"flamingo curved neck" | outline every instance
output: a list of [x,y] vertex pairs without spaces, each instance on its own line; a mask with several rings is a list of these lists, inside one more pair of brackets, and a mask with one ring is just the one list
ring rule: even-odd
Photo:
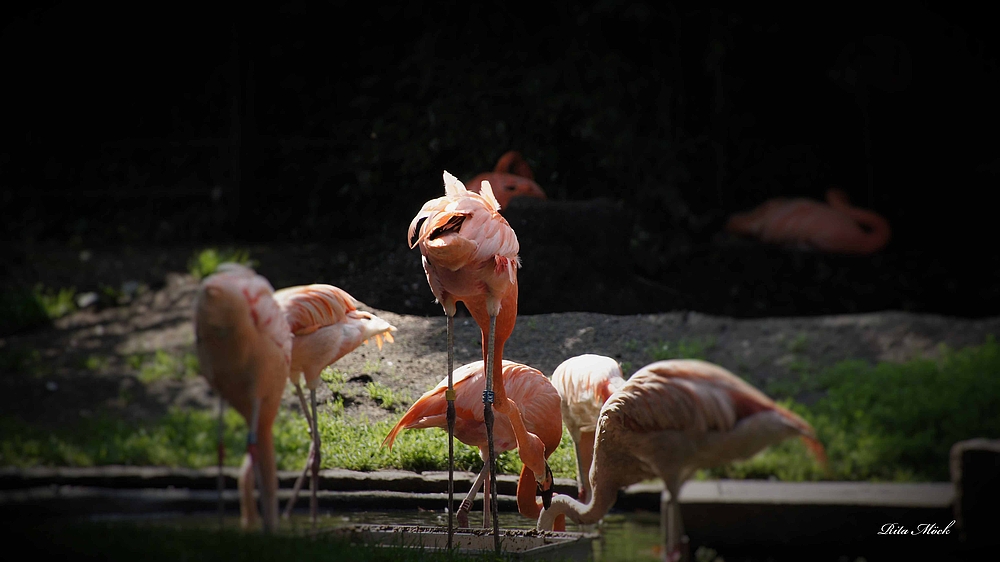
[[537,525],[538,530],[552,530],[557,517],[563,515],[579,524],[595,524],[604,516],[614,503],[613,496],[611,502],[602,502],[592,501],[588,504],[584,504],[566,495],[558,494],[553,497],[549,508],[541,511]]

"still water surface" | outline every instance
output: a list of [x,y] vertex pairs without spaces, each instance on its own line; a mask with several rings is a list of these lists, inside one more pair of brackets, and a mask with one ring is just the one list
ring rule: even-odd
[[[647,513],[607,514],[601,525],[584,529],[572,522],[567,520],[567,531],[575,532],[586,531],[600,533],[600,539],[593,542],[593,555],[591,559],[596,562],[650,561],[659,560],[660,542],[659,514]],[[427,511],[402,511],[362,512],[323,512],[317,522],[317,528],[321,530],[356,524],[379,524],[441,526],[447,526],[447,515],[441,512]],[[151,524],[160,524],[181,527],[210,527],[219,525],[219,519],[213,514],[183,515],[179,513],[140,518]],[[307,514],[296,513],[288,520],[281,521],[282,530],[293,532],[305,532],[311,530],[311,521]],[[535,527],[531,521],[515,513],[502,513],[500,517],[501,527],[527,529]],[[239,529],[238,517],[226,516],[222,523],[225,528]],[[472,512],[469,523],[474,526],[482,525],[482,512]],[[96,519],[119,519],[105,516]],[[123,519],[135,520],[131,516]]]

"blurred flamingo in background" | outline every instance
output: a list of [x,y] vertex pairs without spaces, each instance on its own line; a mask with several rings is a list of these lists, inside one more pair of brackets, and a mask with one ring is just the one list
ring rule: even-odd
[[[282,310],[293,335],[290,374],[312,437],[305,471],[312,467],[310,514],[315,525],[317,514],[317,490],[321,455],[317,416],[316,392],[322,370],[373,337],[381,350],[383,338],[392,343],[396,328],[377,316],[357,309],[358,302],[346,291],[324,283],[284,288],[274,293],[274,299]],[[293,487],[293,493],[286,506],[285,515],[289,516],[302,484],[302,475]],[[301,386],[302,375],[310,392],[310,407],[307,408]]]
[[574,442],[578,485],[578,498],[582,503],[589,500],[591,489],[589,474],[592,461],[597,421],[601,409],[608,398],[625,384],[620,366],[617,361],[609,357],[591,354],[583,354],[566,360],[558,366],[553,373],[551,380],[561,399],[562,418]]
[[[446,400],[453,402],[455,398],[452,379],[453,361],[453,323],[457,302],[463,302],[481,330],[484,362],[486,366],[486,387],[482,400],[495,406],[485,410],[484,419],[488,435],[490,476],[493,494],[493,511],[496,512],[495,457],[492,438],[494,410],[509,416],[522,460],[534,474],[545,504],[552,495],[552,474],[544,459],[525,457],[524,452],[539,448],[525,442],[537,438],[526,431],[517,405],[506,396],[501,365],[504,344],[516,324],[518,287],[517,276],[519,247],[515,233],[499,212],[500,207],[487,180],[482,183],[481,193],[470,192],[456,177],[444,171],[445,196],[426,202],[411,222],[407,233],[410,247],[420,246],[423,265],[431,290],[447,315],[448,364]],[[453,483],[452,423],[449,424],[449,546],[452,538],[451,510]],[[494,516],[494,544],[499,553],[499,524]],[[453,404],[446,417],[454,420]],[[495,372],[498,382],[493,380]]]
[[502,209],[507,208],[509,201],[515,197],[531,197],[541,199],[547,199],[546,194],[534,180],[534,175],[529,164],[518,151],[508,151],[500,157],[493,171],[480,173],[467,182],[470,190],[479,193],[484,180],[489,182],[493,189],[495,198]]
[[825,465],[825,452],[812,427],[797,415],[778,405],[758,390],[720,366],[698,360],[667,360],[653,363],[636,372],[602,407],[598,421],[593,464],[590,473],[592,494],[586,505],[562,494],[553,497],[550,506],[542,511],[537,524],[539,530],[552,529],[556,517],[564,514],[582,525],[596,523],[614,504],[619,489],[647,479],[661,478],[670,496],[661,517],[665,538],[665,554],[674,561],[686,555],[678,499],[682,484],[700,468],[710,468],[750,456],[789,437],[800,436],[821,463]]
[[194,324],[197,351],[201,373],[220,396],[219,421],[220,515],[222,504],[222,414],[226,400],[244,417],[248,425],[247,453],[239,472],[241,524],[245,528],[254,527],[259,516],[254,500],[254,471],[260,481],[264,532],[276,531],[278,518],[277,492],[278,482],[272,429],[289,373],[292,349],[292,336],[284,315],[273,297],[273,288],[267,280],[247,267],[233,263],[219,265],[217,272],[205,278],[201,284],[195,301]]
[[891,235],[891,229],[885,218],[872,211],[851,206],[846,193],[838,189],[829,189],[826,194],[827,203],[804,198],[774,198],[747,212],[732,215],[725,226],[727,231],[736,234],[753,236],[767,243],[798,245],[831,253],[862,255],[877,252],[887,244]]
[[[526,430],[538,438],[524,442],[526,450],[518,451],[522,458],[531,457],[547,459],[558,446],[562,435],[562,420],[559,407],[559,396],[552,384],[540,371],[522,364],[503,360],[502,371],[508,396],[519,404]],[[453,431],[460,442],[479,448],[484,466],[457,512],[460,527],[468,527],[468,514],[479,490],[485,483],[484,502],[484,527],[488,525],[490,518],[491,485],[488,479],[488,439],[484,422],[484,406],[481,393],[485,388],[484,361],[476,361],[455,369],[453,385],[456,393],[455,408],[458,415]],[[391,449],[398,433],[404,429],[447,428],[447,402],[445,398],[448,383],[446,378],[415,402],[392,429],[381,444]],[[533,474],[526,463],[522,468],[517,486],[517,502],[519,514],[536,521],[543,507],[536,500],[536,483]],[[497,454],[517,448],[518,443],[510,418],[505,414],[497,412],[493,435],[494,450]],[[563,519],[554,523],[556,530],[565,530]]]

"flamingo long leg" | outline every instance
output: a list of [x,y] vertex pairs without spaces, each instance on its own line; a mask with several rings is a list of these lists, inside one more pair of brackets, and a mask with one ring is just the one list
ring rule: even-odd
[[218,513],[220,530],[224,525],[224,482],[223,467],[225,454],[224,439],[224,417],[225,401],[221,394],[219,398],[218,419],[217,452],[218,460],[218,474],[217,478],[218,500]]
[[[495,390],[493,367],[494,361],[495,339],[496,315],[489,315],[488,347],[485,368],[486,377],[483,396],[484,406],[484,421],[486,426],[489,455],[489,464],[490,478],[488,488],[493,517],[493,530],[495,551],[498,555],[501,551],[500,546],[498,515],[498,504],[496,482],[496,454],[493,439],[493,429],[494,417],[493,406]],[[484,500],[484,512],[485,510],[485,497]]]
[[[468,527],[468,514],[471,510],[476,496],[481,488],[482,488],[488,474],[488,464],[484,463],[483,467],[473,484],[468,494],[462,503],[458,510],[458,519],[460,527]],[[484,495],[484,510],[485,512],[487,499]],[[484,518],[484,527],[486,522]]]
[[[310,448],[305,466],[302,473],[297,479],[293,486],[292,492],[283,515],[284,518],[289,518],[300,491],[304,483],[305,476],[309,473],[314,453],[314,443],[311,439]],[[294,384],[295,391],[299,401],[301,411],[306,419],[308,428],[312,437],[314,430],[312,416],[310,415],[306,400],[300,384]]]
[[315,528],[317,520],[318,504],[318,476],[321,460],[321,456],[320,439],[318,429],[317,405],[316,400],[316,393],[315,389],[310,389],[310,397],[312,417],[312,447],[313,451],[312,458],[311,491],[310,506],[310,514],[313,527]]
[[289,518],[296,499],[304,483],[306,476],[310,473],[314,451],[313,443],[310,441],[310,446],[305,467],[296,480],[293,486],[292,494],[287,503],[283,518],[287,519]]
[[677,492],[668,490],[671,499],[665,502],[661,501],[661,531],[664,536],[664,554],[667,562],[688,562],[688,555],[686,538],[684,534]]
[[453,383],[454,345],[454,334],[453,330],[454,320],[453,316],[447,315],[447,348],[448,352],[447,361],[447,371],[448,389],[446,394],[447,406],[446,415],[448,430],[448,526],[447,549],[451,549],[453,545],[454,525],[453,519],[454,505],[454,431],[456,415],[455,402],[456,396]]
[[[263,491],[264,485],[261,468],[256,450],[257,442],[257,429],[259,421],[261,402],[260,397],[254,397],[253,406],[250,425],[248,433],[247,451],[250,456],[254,474],[254,480],[258,489]],[[263,517],[263,529],[265,533],[270,533],[274,531],[271,522],[268,517]],[[261,510],[266,512],[266,507],[262,505]],[[262,502],[264,497],[260,497]]]

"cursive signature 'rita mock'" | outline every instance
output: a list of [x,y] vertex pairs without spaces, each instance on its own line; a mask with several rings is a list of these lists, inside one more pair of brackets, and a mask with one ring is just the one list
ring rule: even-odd
[[916,530],[911,530],[899,523],[888,523],[883,525],[878,535],[935,535],[950,534],[950,529],[956,522],[954,519],[943,528],[934,523],[922,523],[917,525]]

